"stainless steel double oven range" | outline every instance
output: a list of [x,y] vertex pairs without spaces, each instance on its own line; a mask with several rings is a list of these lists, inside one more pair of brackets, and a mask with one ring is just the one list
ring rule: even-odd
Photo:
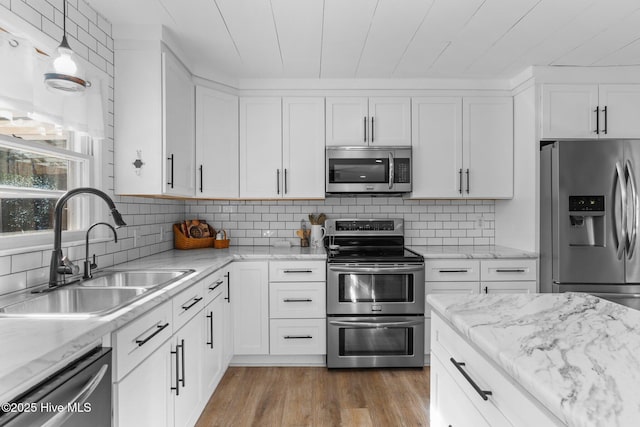
[[424,363],[424,315],[425,303],[424,258],[404,247],[404,225],[402,219],[335,219],[326,221],[327,237],[327,367],[332,368],[390,367],[422,367]]

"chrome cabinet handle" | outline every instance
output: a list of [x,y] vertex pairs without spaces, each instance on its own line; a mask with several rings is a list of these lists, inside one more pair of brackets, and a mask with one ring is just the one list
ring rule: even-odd
[[526,269],[518,268],[515,268],[511,269],[496,269],[495,271],[498,273],[525,273],[526,271]]
[[190,309],[203,299],[203,297],[196,297],[192,299],[192,303],[188,305],[184,306],[186,305],[181,306],[182,309],[186,311]]
[[147,337],[142,339],[136,339],[135,342],[138,346],[142,346],[169,326],[168,322],[163,325],[156,325],[156,330],[151,334]]
[[287,303],[292,302],[311,302],[314,300],[307,298],[287,298],[283,299],[283,302]]
[[608,118],[607,110],[607,106],[606,105],[603,109],[604,117],[604,121],[603,134],[607,134],[608,128],[607,130],[608,126],[607,120]]
[[64,425],[67,419],[75,413],[69,411],[70,408],[78,407],[82,407],[86,401],[90,398],[104,377],[109,367],[109,364],[103,364],[99,370],[82,388],[74,397],[74,398],[65,405],[63,411],[59,412],[42,425],[44,427],[58,427]]
[[209,319],[210,333],[211,339],[205,343],[210,346],[211,349],[213,349],[213,313],[212,311],[205,317]]
[[598,105],[594,111],[596,114],[596,129],[594,132],[595,134],[599,134],[600,133],[599,124],[599,107]]
[[215,282],[215,286],[211,287],[212,286],[208,287],[209,291],[213,291],[219,287],[224,281],[223,280],[219,280]]
[[465,273],[469,272],[469,269],[439,269],[438,272],[441,273]]
[[313,270],[309,269],[286,269],[288,270],[283,270],[283,273],[313,273]]
[[309,335],[287,335],[282,338],[286,339],[312,339],[313,337]]
[[280,169],[277,169],[277,193],[279,196],[280,192]]
[[463,191],[462,186],[462,179],[463,169],[459,169],[459,192],[461,195]]
[[167,184],[171,186],[171,188],[174,188],[174,154],[170,154],[172,155],[166,159],[171,162],[170,171],[170,175],[171,179],[169,183],[168,181]]
[[200,186],[199,190],[202,194],[203,190],[203,167],[202,163],[199,167],[200,181]]
[[485,286],[483,289],[485,294],[488,294],[488,286]]
[[488,400],[488,396],[492,395],[492,392],[487,390],[482,390],[463,368],[466,364],[462,362],[458,362],[451,356],[450,360],[454,365],[457,369],[481,397],[482,399],[486,401]]

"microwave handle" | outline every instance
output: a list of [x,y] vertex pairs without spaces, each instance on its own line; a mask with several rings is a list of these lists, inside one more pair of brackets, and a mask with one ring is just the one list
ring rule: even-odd
[[389,189],[393,189],[394,177],[394,157],[392,152],[389,152],[389,181],[388,186],[389,184]]

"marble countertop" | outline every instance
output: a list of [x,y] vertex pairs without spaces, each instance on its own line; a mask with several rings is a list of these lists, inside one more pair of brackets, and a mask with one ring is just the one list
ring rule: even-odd
[[498,259],[521,258],[539,258],[537,253],[502,246],[490,245],[480,245],[478,246],[407,246],[412,250],[422,255],[426,259],[450,258],[471,259]]
[[243,260],[311,259],[326,260],[325,250],[295,247],[287,248],[265,247],[247,247],[237,246],[226,249],[201,249],[185,251],[174,250],[161,253],[112,267],[118,269],[156,268],[175,269],[191,268],[196,272],[160,290],[153,292],[133,304],[106,316],[82,319],[28,318],[0,317],[0,399],[0,403],[5,403],[52,374],[88,349],[101,342],[102,337],[121,327],[133,319],[168,300],[196,281],[234,261]]
[[567,293],[553,294],[428,295],[428,302],[464,336],[556,416],[570,426],[637,426],[640,419],[640,399],[637,394],[640,381],[640,312],[586,294]]

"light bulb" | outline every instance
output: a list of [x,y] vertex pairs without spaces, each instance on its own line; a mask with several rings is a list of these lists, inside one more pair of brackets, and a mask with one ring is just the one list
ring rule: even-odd
[[72,57],[73,52],[69,49],[63,47],[59,47],[58,52],[59,56],[54,60],[53,65],[55,72],[57,73],[74,76],[76,75],[78,68],[75,62]]

